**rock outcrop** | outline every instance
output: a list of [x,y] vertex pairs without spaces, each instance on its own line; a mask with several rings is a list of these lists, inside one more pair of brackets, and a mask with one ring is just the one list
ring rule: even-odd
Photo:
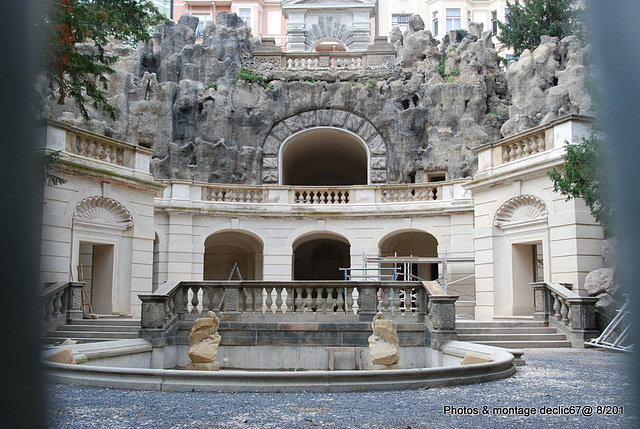
[[[197,18],[186,14],[176,23],[169,21],[157,27],[151,40],[135,48],[114,44],[111,50],[119,56],[115,74],[109,77],[109,100],[117,109],[115,121],[91,107],[92,122],[83,122],[72,103],[61,107],[51,102],[43,106],[41,114],[112,137],[153,148],[152,172],[157,178],[194,180],[205,182],[262,184],[263,152],[268,136],[279,123],[304,112],[330,110],[352,113],[374,125],[386,145],[384,182],[426,181],[428,171],[445,171],[451,180],[471,176],[478,167],[474,147],[532,126],[547,122],[565,113],[587,113],[589,102],[583,91],[588,53],[574,36],[561,40],[544,38],[541,46],[504,70],[488,31],[474,23],[468,32],[459,30],[450,32],[439,45],[418,15],[411,16],[407,31],[393,30],[389,41],[397,51],[397,63],[360,69],[338,68],[316,70],[283,68],[268,62],[256,62],[254,54],[264,49],[280,50],[260,43],[236,14],[220,12],[214,21],[206,24],[203,41],[196,41]],[[238,77],[242,70],[249,70],[257,80]]]

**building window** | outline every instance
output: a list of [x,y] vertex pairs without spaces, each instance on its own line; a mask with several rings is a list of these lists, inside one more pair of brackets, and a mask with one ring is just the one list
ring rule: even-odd
[[498,24],[497,15],[497,11],[493,10],[495,11],[491,11],[491,24],[492,34],[495,35],[497,34],[498,30]]
[[461,29],[461,9],[457,8],[456,9],[450,8],[446,8],[446,28],[447,32],[452,30]]
[[405,31],[408,27],[408,23],[409,15],[401,15],[393,14],[392,17],[392,28],[396,26],[399,26],[401,31]]
[[246,23],[247,27],[251,27],[251,8],[239,8],[238,10],[238,14],[243,20]]
[[203,38],[204,34],[204,29],[206,25],[207,22],[212,20],[211,15],[210,13],[193,13],[193,15],[199,19],[198,25],[196,29],[196,38],[201,40]]
[[432,14],[432,22],[433,22],[432,26],[433,30],[433,34],[434,36],[438,35],[439,28],[438,23],[438,11],[434,11]]

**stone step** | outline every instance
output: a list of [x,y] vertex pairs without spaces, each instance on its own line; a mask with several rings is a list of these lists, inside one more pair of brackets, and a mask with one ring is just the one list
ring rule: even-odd
[[539,342],[531,341],[473,341],[479,344],[481,344],[511,349],[539,348],[570,348],[571,346],[570,341],[562,341],[558,340],[556,341],[537,341]]
[[538,327],[548,327],[548,324],[543,322],[535,321],[524,320],[520,321],[516,320],[504,321],[485,321],[463,320],[456,320],[456,328],[516,328],[525,327],[529,328]]
[[63,325],[58,328],[59,330],[70,331],[77,331],[112,332],[135,332],[137,333],[141,326],[117,325],[112,325],[84,324],[71,324],[69,325]]
[[67,331],[58,329],[60,330],[52,331],[47,333],[47,337],[60,337],[72,339],[100,338],[107,339],[127,339],[138,338],[138,332],[108,332],[86,331]]
[[98,337],[92,338],[78,338],[58,337],[52,336],[44,339],[44,343],[47,344],[54,345],[59,344],[63,342],[68,339],[74,340],[80,343],[90,343],[110,341],[117,341],[120,339],[107,339]]
[[75,319],[71,320],[69,324],[74,325],[94,325],[127,326],[135,326],[140,327],[140,319],[114,317],[112,318],[84,319]]
[[471,334],[520,334],[524,335],[543,334],[549,333],[552,334],[557,332],[555,328],[551,327],[502,327],[498,328],[464,327],[455,326],[458,334],[470,335]]
[[507,333],[494,334],[484,333],[468,335],[458,333],[458,341],[466,341],[480,343],[486,341],[512,341],[529,342],[552,341],[566,341],[566,335],[559,333],[529,334]]

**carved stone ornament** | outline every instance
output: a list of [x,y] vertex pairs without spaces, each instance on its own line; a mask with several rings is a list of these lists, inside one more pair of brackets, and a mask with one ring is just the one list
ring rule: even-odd
[[548,211],[544,202],[535,196],[529,195],[522,195],[510,199],[501,206],[496,213],[494,224],[499,228],[504,229],[513,226],[536,222],[537,221],[545,221],[548,215]]
[[399,341],[394,322],[390,320],[382,320],[383,313],[377,313],[374,317],[372,324],[373,334],[368,338],[369,348],[371,360],[373,365],[378,365],[389,366],[397,364],[400,359],[400,352]]
[[133,219],[131,213],[120,203],[110,198],[96,196],[86,198],[77,204],[73,216],[73,220],[85,223],[90,223],[105,226],[113,226],[125,230],[133,225]]

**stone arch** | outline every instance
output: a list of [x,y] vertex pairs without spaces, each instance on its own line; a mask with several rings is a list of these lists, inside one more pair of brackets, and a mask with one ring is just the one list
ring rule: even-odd
[[344,236],[327,231],[317,231],[298,237],[293,244],[293,269],[292,278],[295,280],[340,280],[344,278],[344,272],[339,269],[350,267],[350,250],[351,244]]
[[72,216],[74,223],[80,223],[97,225],[115,228],[125,230],[133,225],[133,218],[130,212],[121,204],[115,200],[109,198],[97,196],[93,196],[84,199],[77,204],[75,208]]
[[[383,257],[438,257],[438,239],[433,235],[425,231],[414,229],[406,229],[387,234],[379,243],[379,255]],[[402,264],[398,263],[390,264],[380,264],[384,267],[390,267],[394,266],[400,270],[401,280],[411,280],[416,279],[408,275],[411,274],[423,280],[434,280],[438,278],[438,263],[426,263],[420,263]]]
[[387,144],[375,127],[366,119],[350,112],[333,109],[322,109],[303,112],[290,117],[276,124],[271,130],[263,143],[262,158],[262,184],[275,184],[279,182],[280,155],[282,146],[289,138],[298,133],[320,127],[329,128],[345,131],[354,135],[364,142],[369,153],[369,183],[387,183]]
[[347,49],[346,45],[340,40],[336,38],[332,37],[323,37],[316,40],[311,46],[311,50],[315,52],[325,52],[346,51]]
[[305,32],[305,44],[308,51],[312,50],[318,42],[324,39],[332,39],[340,41],[345,46],[346,50],[351,50],[353,42],[353,33],[347,25],[341,23],[340,17],[326,16],[319,16],[317,23],[313,24],[310,29]]
[[204,257],[203,280],[227,280],[232,273],[234,281],[239,279],[238,273],[233,271],[236,262],[243,280],[261,280],[262,276],[264,243],[257,237],[246,231],[233,229],[218,231],[208,236],[204,243]]
[[503,230],[518,226],[527,225],[545,222],[547,220],[548,212],[546,205],[541,199],[532,195],[526,194],[511,198],[507,201],[497,210],[493,224]]

